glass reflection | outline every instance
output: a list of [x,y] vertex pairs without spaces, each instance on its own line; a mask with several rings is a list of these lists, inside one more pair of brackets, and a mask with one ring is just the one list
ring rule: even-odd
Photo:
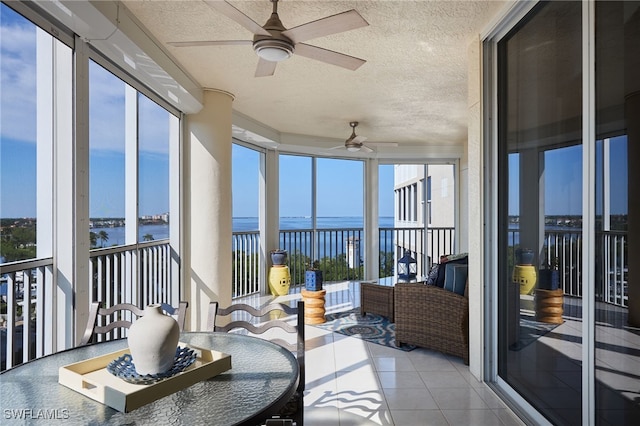
[[640,295],[632,277],[638,274],[634,267],[640,259],[634,225],[638,223],[639,207],[636,187],[639,178],[637,161],[640,156],[640,77],[640,2],[596,2],[596,11],[596,195],[596,241],[594,265],[596,270],[595,313],[595,367],[596,423],[606,425],[628,425],[640,423]]
[[500,180],[502,184],[499,277],[499,375],[554,424],[581,424],[582,381],[581,377],[582,347],[582,145],[582,94],[581,5],[577,2],[552,2],[540,4],[498,44]]

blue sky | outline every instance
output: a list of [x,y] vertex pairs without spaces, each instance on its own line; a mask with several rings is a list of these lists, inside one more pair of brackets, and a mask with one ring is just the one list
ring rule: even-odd
[[[2,4],[0,19],[2,23],[2,110],[2,144],[0,148],[1,174],[0,217],[34,217],[36,209],[36,124],[35,27]],[[125,213],[125,197],[124,112],[125,84],[91,61],[90,73],[90,217],[123,217]],[[140,100],[139,159],[140,174],[139,207],[141,215],[165,213],[168,209],[168,113],[142,96]],[[318,164],[318,215],[323,216],[363,216],[363,163],[358,161],[319,159]],[[283,156],[281,160],[281,215],[286,216],[309,216],[311,212],[311,182],[310,157]],[[234,199],[233,204],[234,214],[238,216],[258,216],[258,153],[234,148],[233,169]],[[381,166],[380,173],[383,190],[380,197],[381,215],[393,216],[393,166]]]
[[[545,215],[582,215],[582,144],[548,151],[545,154]],[[611,139],[610,147],[611,181],[610,190],[611,214],[627,214],[627,191],[628,187],[627,172],[627,159],[626,136]],[[510,186],[509,187],[509,215],[519,215],[519,155],[510,154],[508,162]],[[597,150],[597,163],[601,164],[600,141]],[[601,173],[600,167],[597,172]],[[602,210],[598,208],[598,212]]]
[[[36,217],[36,122],[35,27],[3,4],[0,9],[0,69],[1,73],[0,110],[0,217]],[[95,217],[124,217],[124,83],[92,62],[90,69],[90,187],[90,216]],[[141,215],[161,214],[169,211],[168,184],[169,114],[146,98],[140,96],[139,163],[139,211]],[[363,165],[362,161],[318,159],[317,211],[319,216],[363,216]],[[580,214],[582,207],[582,185],[581,146],[577,146],[546,152],[546,214]],[[311,161],[309,157],[283,155],[280,164],[280,216],[311,216]],[[256,217],[258,209],[258,153],[233,147],[233,211],[235,216]],[[626,142],[614,141],[611,149],[612,177],[611,196],[613,213],[627,213]],[[393,165],[380,166],[380,216],[393,216]],[[518,188],[511,187],[509,213],[517,214]],[[510,181],[517,182],[517,162],[510,159]]]
[[[36,27],[3,4],[0,8],[0,51],[1,88],[0,129],[1,133],[0,158],[0,217],[35,217],[36,207],[36,182],[38,170],[36,162],[36,44]],[[95,217],[124,217],[124,201],[125,170],[124,155],[124,106],[125,84],[91,61],[90,68],[90,216]],[[139,215],[163,214],[169,210],[168,185],[169,114],[164,110],[144,96],[139,96]]]
[[[320,158],[317,162],[318,181],[317,198],[317,206],[318,216],[324,217],[343,216],[363,216],[363,174],[364,162],[357,160],[344,160]],[[281,155],[279,167],[280,179],[280,215],[284,217],[311,217],[311,184],[311,157],[288,155]],[[237,217],[258,217],[258,207],[259,153],[234,144],[233,153],[233,214]],[[379,167],[380,181],[380,216],[393,216],[393,165],[384,165]]]

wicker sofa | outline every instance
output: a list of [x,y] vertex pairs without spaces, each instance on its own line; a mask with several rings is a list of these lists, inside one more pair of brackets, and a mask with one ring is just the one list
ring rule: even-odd
[[395,287],[394,297],[395,323],[395,335],[397,344],[408,344],[431,349],[463,358],[465,364],[469,365],[468,308],[468,297],[466,288],[463,296],[436,286],[428,285],[421,283],[398,283]]

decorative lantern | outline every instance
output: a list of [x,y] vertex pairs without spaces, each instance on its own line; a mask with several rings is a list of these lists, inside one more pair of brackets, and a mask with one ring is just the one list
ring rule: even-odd
[[415,259],[411,257],[410,252],[406,249],[403,256],[398,262],[398,278],[405,280],[415,279],[417,275],[417,263]]

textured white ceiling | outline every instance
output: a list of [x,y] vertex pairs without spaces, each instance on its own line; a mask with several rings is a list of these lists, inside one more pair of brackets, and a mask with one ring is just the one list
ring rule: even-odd
[[[235,94],[233,109],[279,132],[345,140],[350,134],[349,121],[360,121],[357,133],[374,142],[397,142],[401,147],[463,145],[467,135],[467,58],[469,42],[487,25],[503,6],[504,1],[280,1],[278,11],[284,26],[289,28],[354,8],[370,23],[368,27],[306,41],[307,43],[361,58],[368,61],[355,72],[295,55],[278,65],[274,76],[257,78],[253,76],[258,59],[250,46],[171,47],[165,43],[172,41],[251,39],[253,35],[243,27],[212,9],[202,0],[143,1],[127,0],[124,4],[177,61],[202,87],[219,89]],[[269,0],[230,2],[261,25],[269,18],[272,6]]]

